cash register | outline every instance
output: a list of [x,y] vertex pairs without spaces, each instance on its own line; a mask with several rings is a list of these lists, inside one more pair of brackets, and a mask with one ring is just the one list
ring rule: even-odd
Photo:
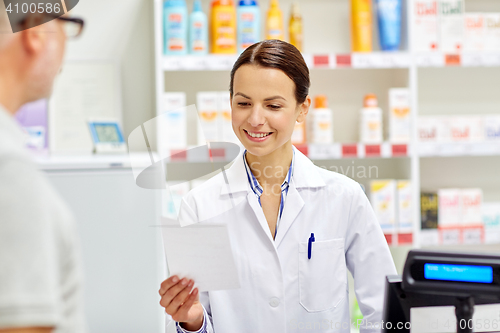
[[385,298],[383,316],[383,332],[410,332],[411,325],[410,318],[410,309],[416,307],[447,306],[455,306],[457,332],[473,332],[475,326],[472,320],[475,304],[500,304],[500,255],[482,254],[474,254],[412,250],[407,257],[402,276],[387,276],[386,281]]

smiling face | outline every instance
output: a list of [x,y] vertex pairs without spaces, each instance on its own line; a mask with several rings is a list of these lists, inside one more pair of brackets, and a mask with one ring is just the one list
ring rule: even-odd
[[235,73],[233,87],[234,94],[231,99],[232,111],[232,123],[233,129],[240,141],[250,154],[257,156],[265,156],[272,153],[280,148],[291,147],[291,138],[296,121],[303,122],[308,111],[311,99],[307,97],[304,103],[298,104],[295,97],[295,83],[281,70],[248,64],[240,67]]

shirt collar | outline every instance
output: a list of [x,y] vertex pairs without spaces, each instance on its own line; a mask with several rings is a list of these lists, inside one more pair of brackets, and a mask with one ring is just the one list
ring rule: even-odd
[[[293,146],[294,156],[292,160],[293,164],[292,166],[293,172],[290,179],[290,184],[297,188],[308,188],[323,187],[326,185],[317,167],[301,152]],[[225,170],[225,179],[227,179],[226,184],[221,189],[221,194],[244,192],[251,191],[245,166],[244,149],[239,155],[229,169]]]
[[11,114],[0,104],[0,132],[6,133],[8,135],[16,142],[20,145],[24,145],[23,144],[26,138],[24,133],[19,125]]
[[[245,157],[247,151],[245,150],[242,156],[244,164],[248,182],[253,192],[260,197],[263,192],[263,189],[251,170],[247,162]],[[286,189],[289,185],[291,181],[293,174],[295,155],[295,151],[293,151],[292,160],[289,167],[287,174],[281,186],[282,191]]]

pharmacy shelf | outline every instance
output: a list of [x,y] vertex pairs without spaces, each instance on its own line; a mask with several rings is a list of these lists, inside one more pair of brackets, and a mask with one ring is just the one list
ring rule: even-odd
[[[331,54],[304,54],[304,59],[311,70],[312,69],[358,68],[408,68],[411,63],[411,59],[407,52],[375,52],[373,53]],[[186,56],[163,56],[162,63],[162,67],[164,71],[177,71],[230,70],[238,57],[237,55],[220,55],[192,56],[188,55]]]
[[437,67],[439,68],[446,67],[496,67],[500,66],[500,52],[464,52],[460,54],[446,54],[439,52],[433,53],[417,54],[413,57],[415,60],[416,66],[425,68],[428,67]]
[[[311,144],[295,145],[296,148],[312,160],[331,160],[361,158],[400,158],[409,157],[411,153],[409,144],[394,144],[387,142],[380,144],[343,143],[325,144]],[[195,147],[189,147],[186,149],[174,149],[169,151],[169,157],[164,158],[166,163],[196,163],[221,162],[229,160],[230,153],[223,148],[211,149],[209,153],[200,154],[200,149],[189,149]]]
[[335,143],[330,145],[312,144],[300,146],[296,147],[312,160],[330,160],[350,158],[390,158],[409,157],[411,153],[409,144],[393,144],[386,142],[380,144],[369,144],[355,143],[351,144],[345,143]]
[[450,157],[473,156],[500,156],[500,142],[479,142],[457,143],[448,142],[450,143],[419,143],[417,146],[417,152],[420,157]]
[[[304,58],[310,69],[340,69],[344,68],[365,69],[402,68],[408,68],[414,64],[418,67],[454,67],[458,66],[467,67],[500,67],[500,52],[482,53],[484,52],[473,52],[458,54],[446,54],[439,52],[420,54],[411,54],[404,52],[374,52],[372,53],[332,54],[303,54]],[[187,55],[185,56],[163,56],[162,61],[162,67],[164,71],[203,71],[230,70],[237,59],[238,55],[213,55],[199,56]]]
[[[495,78],[500,67],[500,52],[462,52],[458,54],[447,54],[442,52],[414,53],[414,26],[409,22],[415,22],[415,16],[411,6],[416,0],[406,0],[406,45],[409,51],[393,52],[349,53],[350,38],[344,18],[348,16],[348,0],[304,3],[304,17],[322,16],[307,23],[306,39],[307,43],[304,58],[312,73],[312,92],[316,94],[332,90],[331,97],[343,94],[341,99],[330,98],[335,105],[336,124],[342,124],[353,132],[358,130],[353,115],[352,102],[375,89],[380,98],[382,89],[397,87],[407,87],[413,97],[411,103],[412,132],[410,144],[404,145],[393,145],[387,142],[377,145],[337,143],[329,145],[297,145],[311,160],[329,160],[338,165],[355,163],[370,164],[370,158],[383,159],[374,162],[389,166],[384,171],[384,178],[410,179],[413,185],[413,198],[415,226],[412,237],[395,235],[387,242],[395,248],[408,241],[414,248],[426,243],[420,241],[420,187],[432,179],[443,177],[442,186],[470,186],[463,177],[455,177],[455,173],[439,167],[442,162],[452,167],[454,162],[439,158],[447,156],[463,156],[468,166],[475,162],[466,156],[500,156],[500,146],[495,143],[419,143],[416,125],[419,115],[452,114],[463,115],[470,110],[480,110],[484,113],[497,114],[498,99],[492,97],[495,93],[494,87],[498,87]],[[196,92],[212,90],[211,84],[221,90],[227,87],[225,74],[212,71],[230,71],[239,55],[175,56],[163,55],[162,14],[162,0],[155,0],[155,60],[157,111],[162,109],[162,96],[165,91],[185,91],[192,97]],[[500,5],[490,0],[465,0],[467,12],[500,12]],[[494,166],[483,172],[475,172],[474,184],[485,184],[489,178],[496,177]],[[176,155],[177,159],[169,162],[176,173],[188,165],[173,165],[177,162],[195,162],[187,152]],[[225,152],[212,152],[212,158],[196,156],[196,162],[226,162]],[[428,167],[430,163],[440,174],[432,178]],[[335,138],[345,137],[344,141],[357,139],[344,133]],[[336,70],[341,74],[331,76],[326,70]],[[341,69],[362,69],[358,71],[342,73]],[[381,97],[381,104],[384,110],[388,102]],[[474,70],[453,70],[453,68],[474,68]],[[500,192],[495,190],[491,197],[500,196]],[[202,0],[208,8],[209,0]],[[325,23],[335,23],[325,28]],[[447,75],[447,81],[442,79],[442,75]],[[406,177],[398,177],[401,171]],[[334,50],[345,50],[335,54]],[[485,170],[478,164],[478,170]],[[360,162],[353,159],[365,159]]]

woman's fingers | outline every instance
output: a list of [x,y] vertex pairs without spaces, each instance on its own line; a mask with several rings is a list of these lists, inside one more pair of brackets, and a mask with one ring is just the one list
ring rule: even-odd
[[172,317],[175,321],[176,319],[174,318],[188,318],[189,312],[195,301],[198,300],[198,290],[199,289],[195,288],[188,297],[186,301],[179,307],[177,311]]
[[[194,284],[193,280],[183,279],[178,284],[178,286],[173,287],[166,292],[165,295],[173,296],[172,297],[169,303],[165,308],[166,312],[171,315],[176,313],[181,305],[187,301],[190,292]],[[172,291],[170,295],[171,289]]]
[[171,288],[174,285],[178,283],[180,279],[178,279],[180,278],[176,275],[170,277],[161,283],[161,284],[159,292],[160,296],[163,296],[167,290]]
[[161,298],[160,305],[166,308],[166,307],[170,305],[170,303],[177,295],[177,294],[187,286],[187,279],[182,279],[177,282],[177,283],[173,285],[167,290],[166,290]]

